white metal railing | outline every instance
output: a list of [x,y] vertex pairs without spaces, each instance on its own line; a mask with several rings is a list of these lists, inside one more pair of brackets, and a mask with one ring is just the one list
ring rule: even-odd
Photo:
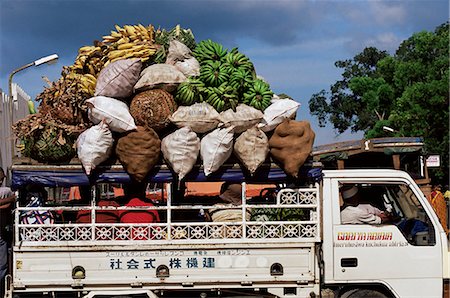
[[[15,211],[15,236],[16,244],[31,246],[62,246],[61,241],[66,246],[74,246],[100,244],[109,245],[113,244],[148,243],[154,244],[185,243],[210,243],[226,243],[243,241],[256,243],[269,242],[312,242],[319,241],[320,231],[319,217],[320,209],[318,188],[283,189],[278,192],[274,203],[257,204],[245,199],[241,206],[227,206],[227,209],[242,209],[243,216],[241,221],[233,222],[172,222],[172,212],[176,210],[206,210],[218,207],[207,205],[173,205],[169,197],[166,205],[150,207],[99,207],[94,205],[74,207],[17,207]],[[165,222],[144,224],[106,223],[94,223],[97,211],[111,211],[130,210],[156,210],[167,213]],[[76,223],[28,224],[20,223],[20,213],[30,210],[41,211],[70,211],[74,212],[84,210],[91,212],[91,223],[83,224]],[[286,219],[280,218],[271,218],[264,220],[247,220],[245,214],[258,209],[274,214],[279,214],[294,210],[303,210],[303,218]]]

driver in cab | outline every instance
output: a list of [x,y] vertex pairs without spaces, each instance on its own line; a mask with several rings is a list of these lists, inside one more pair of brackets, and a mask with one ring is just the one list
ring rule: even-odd
[[381,224],[391,222],[392,218],[389,214],[384,212],[368,203],[361,203],[361,199],[358,187],[354,186],[349,187],[344,187],[341,191],[342,198],[344,202],[341,211],[341,224]]

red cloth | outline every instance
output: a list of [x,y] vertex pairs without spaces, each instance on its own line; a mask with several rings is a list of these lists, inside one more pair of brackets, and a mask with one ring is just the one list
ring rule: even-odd
[[[121,210],[120,215],[120,223],[155,223],[160,222],[159,214],[158,214],[157,210]],[[148,200],[143,200],[139,198],[132,198],[125,206],[131,207],[150,206],[155,206]]]
[[[99,210],[97,211],[96,212],[96,222],[99,223],[118,223],[119,221],[119,216],[118,211],[114,210]],[[88,210],[80,210],[77,214],[76,222],[79,223],[90,223],[91,221],[91,212]],[[112,200],[102,200],[98,202],[98,206],[100,207],[107,206],[120,207],[120,205],[116,202]]]

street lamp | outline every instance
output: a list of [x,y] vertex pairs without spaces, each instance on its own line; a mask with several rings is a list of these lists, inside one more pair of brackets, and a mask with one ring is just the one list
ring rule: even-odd
[[393,128],[387,126],[383,126],[382,128],[384,131],[391,132],[391,133],[395,131]]
[[[13,105],[12,84],[12,79],[13,77],[16,73],[25,69],[32,66],[38,66],[44,64],[52,63],[54,62],[59,58],[57,54],[51,54],[53,55],[46,56],[36,60],[35,61],[20,67],[12,71],[9,76],[8,86],[9,90],[9,100],[10,98],[9,107],[9,113],[11,124],[13,123]],[[15,142],[11,141],[11,159],[14,155],[14,143]]]

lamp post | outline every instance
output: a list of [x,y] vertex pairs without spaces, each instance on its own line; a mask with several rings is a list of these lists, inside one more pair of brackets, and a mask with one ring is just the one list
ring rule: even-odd
[[[32,66],[38,66],[40,65],[54,62],[59,58],[57,54],[51,54],[53,55],[46,56],[18,68],[12,71],[9,76],[8,86],[9,90],[9,113],[11,124],[13,124],[13,101],[14,103],[12,92],[12,79],[14,75],[20,71],[21,71]],[[14,153],[14,143],[11,139],[11,157],[12,159],[15,154]]]

